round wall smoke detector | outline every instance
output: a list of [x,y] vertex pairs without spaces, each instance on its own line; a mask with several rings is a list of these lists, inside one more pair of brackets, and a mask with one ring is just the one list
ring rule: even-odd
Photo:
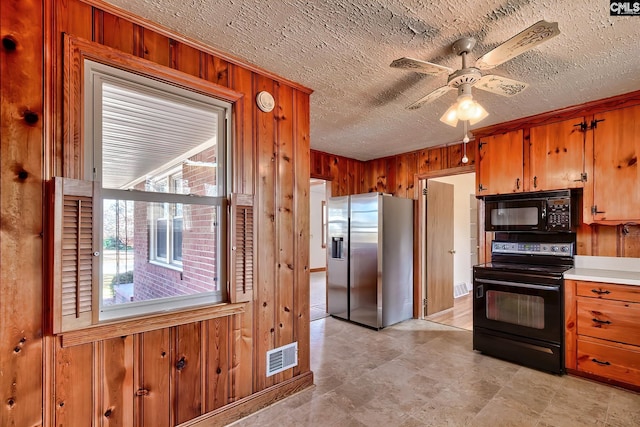
[[259,109],[264,112],[271,112],[275,106],[275,102],[273,96],[269,92],[265,91],[260,91],[256,96],[256,103]]

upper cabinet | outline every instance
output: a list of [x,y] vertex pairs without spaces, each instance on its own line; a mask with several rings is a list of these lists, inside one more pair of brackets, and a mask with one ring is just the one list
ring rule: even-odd
[[517,130],[501,134],[480,138],[478,145],[478,160],[476,168],[476,196],[482,196],[500,194],[506,194],[524,191],[523,168],[524,153],[523,148],[523,130]]
[[591,129],[587,135],[587,142],[592,144],[593,153],[591,157],[593,164],[593,177],[591,189],[585,189],[583,218],[585,222],[619,223],[640,221],[640,168],[638,164],[638,157],[640,153],[640,106],[634,106],[596,114],[590,124]]
[[532,191],[536,191],[575,188],[582,188],[589,177],[586,169],[585,152],[584,148],[586,131],[586,122],[584,118],[577,118],[530,128],[530,154],[528,180],[528,188]]

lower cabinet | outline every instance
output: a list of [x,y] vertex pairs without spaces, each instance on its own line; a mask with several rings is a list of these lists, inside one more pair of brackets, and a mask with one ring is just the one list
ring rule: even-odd
[[640,386],[640,286],[621,285],[608,283],[572,280],[565,280],[565,317],[566,321],[565,358],[566,369],[579,373],[583,373],[595,378],[636,389]]

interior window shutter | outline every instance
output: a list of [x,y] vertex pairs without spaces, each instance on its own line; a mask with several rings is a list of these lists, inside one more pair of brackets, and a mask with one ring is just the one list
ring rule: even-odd
[[230,217],[231,239],[231,253],[230,296],[231,302],[247,302],[252,301],[253,297],[254,277],[254,261],[255,257],[254,248],[254,230],[253,197],[252,195],[234,193],[231,197],[231,213]]
[[53,236],[51,244],[52,261],[51,322],[53,334],[90,326],[98,317],[98,293],[94,283],[98,283],[97,270],[94,265],[97,259],[94,254],[98,247],[95,240],[97,205],[94,210],[94,190],[95,184],[90,181],[83,181],[66,178],[54,177],[51,184],[52,232]]

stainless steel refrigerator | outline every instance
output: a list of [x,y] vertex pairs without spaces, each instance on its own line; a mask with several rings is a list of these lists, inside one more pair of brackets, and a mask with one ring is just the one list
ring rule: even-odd
[[330,315],[374,328],[379,329],[413,317],[413,200],[394,197],[377,193],[367,193],[355,195],[329,198],[327,205],[327,310]]

